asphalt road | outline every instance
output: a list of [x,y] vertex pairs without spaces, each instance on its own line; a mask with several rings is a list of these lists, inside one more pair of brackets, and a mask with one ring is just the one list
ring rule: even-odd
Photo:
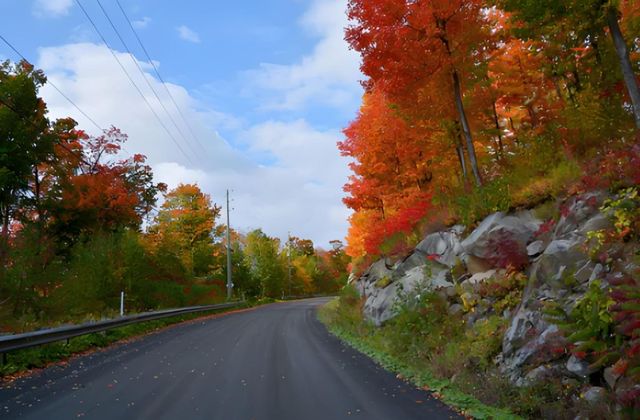
[[429,394],[401,381],[366,357],[333,337],[316,318],[315,308],[327,299],[311,299],[269,305],[252,310],[173,327],[128,343],[73,359],[67,366],[55,366],[14,382],[0,390],[0,417],[55,420],[80,418],[115,419],[276,419],[281,420],[296,419],[447,419],[460,417]]

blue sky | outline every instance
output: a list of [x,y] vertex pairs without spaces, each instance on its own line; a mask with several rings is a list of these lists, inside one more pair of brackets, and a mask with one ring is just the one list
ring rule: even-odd
[[[347,161],[339,156],[335,143],[341,139],[340,131],[356,114],[362,93],[359,83],[358,56],[343,42],[346,0],[192,1],[120,0],[186,119],[188,127],[182,121],[131,32],[114,0],[100,0],[144,72],[143,77],[108,23],[96,0],[80,0],[118,57],[187,156],[183,155],[149,110],[79,8],[74,0],[0,0],[1,34],[11,42],[102,127],[117,126],[130,135],[127,151],[147,154],[158,178],[174,186],[181,182],[196,182],[220,204],[226,187],[234,190],[232,224],[244,231],[262,226],[268,234],[284,237],[289,230],[324,246],[332,239],[342,239],[346,233],[348,212],[341,202],[342,188],[348,174]],[[49,85],[40,92],[48,103],[51,117],[72,116],[92,134],[97,130]],[[153,86],[178,127],[174,127],[147,84]],[[0,58],[17,59],[14,53],[0,42]],[[205,148],[199,146],[190,131]]]

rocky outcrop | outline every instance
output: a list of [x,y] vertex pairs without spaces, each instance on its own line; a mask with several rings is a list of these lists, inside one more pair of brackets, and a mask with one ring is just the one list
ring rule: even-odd
[[509,215],[502,213],[495,213],[488,217],[464,239],[465,227],[457,225],[447,230],[427,235],[405,259],[391,267],[388,261],[381,260],[373,264],[365,274],[354,282],[361,295],[365,297],[364,313],[375,325],[380,325],[394,316],[399,294],[412,292],[416,287],[426,290],[444,290],[445,295],[452,292],[455,285],[460,283],[475,284],[495,275],[501,264],[499,252],[502,245],[510,247],[517,255],[527,255],[527,247],[534,239],[534,235],[542,223],[529,210]]
[[[563,213],[541,254],[533,258],[529,273],[529,280],[524,292],[521,304],[517,307],[504,337],[500,365],[502,372],[515,382],[520,383],[528,370],[534,369],[540,358],[531,363],[530,356],[552,348],[562,348],[562,342],[540,343],[541,337],[548,337],[549,331],[557,331],[557,326],[550,325],[543,313],[544,301],[562,302],[563,310],[568,313],[584,294],[590,282],[600,278],[603,273],[603,265],[592,262],[587,253],[585,245],[588,231],[593,228],[601,229],[609,226],[610,222],[598,210],[606,195],[600,193],[594,193],[573,199],[560,209]],[[575,374],[572,364],[563,368],[566,374]]]
[[375,324],[380,325],[394,316],[396,310],[395,306],[400,296],[404,293],[409,293],[419,287],[429,290],[439,290],[454,287],[450,270],[460,259],[462,252],[460,237],[464,229],[462,226],[455,226],[449,230],[428,235],[424,240],[417,245],[416,249],[403,260],[391,267],[386,259],[380,260],[375,263],[358,279],[354,283],[360,294],[366,297],[364,308],[364,315]]
[[[564,351],[569,344],[557,325],[553,324],[543,312],[547,301],[558,302],[568,314],[595,280],[600,280],[603,287],[607,287],[604,277],[613,275],[611,267],[606,267],[589,256],[586,245],[589,232],[611,227],[609,218],[598,210],[607,194],[594,192],[570,200],[558,206],[559,217],[557,223],[538,219],[533,211],[523,211],[510,214],[498,212],[487,217],[465,236],[465,228],[459,226],[427,235],[406,258],[392,266],[389,261],[381,260],[372,265],[366,273],[353,281],[365,301],[363,314],[377,326],[395,317],[397,305],[410,292],[417,289],[436,291],[449,301],[448,314],[462,318],[470,325],[489,315],[504,316],[508,321],[508,327],[503,337],[502,350],[495,362],[506,377],[517,384],[524,385],[553,375],[585,381],[592,374],[587,363]],[[505,253],[515,259],[526,283],[519,303],[504,311],[493,306],[494,300],[482,296],[480,292],[483,284],[505,276]],[[615,372],[609,370],[606,374],[606,383],[616,384]],[[630,263],[617,262],[626,271]],[[599,390],[593,390],[594,399],[599,397]]]
[[501,246],[507,246],[511,248],[511,251],[519,255],[527,255],[527,246],[531,241],[535,233],[543,222],[534,217],[530,211],[524,211],[511,215],[507,215],[501,212],[495,213],[484,219],[474,231],[465,239],[460,244],[466,255],[471,255],[493,264],[502,258],[501,251]]
[[432,260],[452,268],[457,262],[462,250],[460,238],[464,230],[463,226],[457,225],[446,231],[434,233],[429,235],[421,242],[416,247],[416,251],[428,257]]

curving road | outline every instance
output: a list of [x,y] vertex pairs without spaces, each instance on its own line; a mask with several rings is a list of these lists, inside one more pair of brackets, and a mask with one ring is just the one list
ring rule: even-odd
[[90,418],[103,419],[283,419],[447,419],[460,417],[426,392],[414,388],[378,366],[367,357],[344,345],[329,333],[316,318],[315,309],[327,299],[312,299],[268,305],[252,310],[176,326],[131,342],[73,359],[67,366],[54,366],[0,389],[0,418],[55,419]]

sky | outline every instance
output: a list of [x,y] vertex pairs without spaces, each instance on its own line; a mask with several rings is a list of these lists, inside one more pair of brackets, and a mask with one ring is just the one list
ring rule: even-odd
[[[224,205],[226,188],[232,190],[231,226],[244,232],[261,227],[268,235],[286,238],[289,231],[296,236],[312,239],[318,246],[327,247],[330,240],[345,238],[349,211],[342,203],[343,187],[349,174],[347,160],[339,154],[336,143],[342,139],[341,131],[356,115],[362,95],[359,57],[343,41],[343,29],[347,24],[345,0],[237,0],[230,2],[203,0],[174,1],[164,0],[119,0],[172,97],[167,93],[115,0],[78,0],[109,44],[108,48],[75,0],[0,0],[1,34],[31,62],[45,71],[49,79],[102,129],[115,125],[129,135],[124,152],[146,154],[158,180],[170,186],[196,182],[218,205]],[[90,134],[100,134],[96,127],[48,83],[41,91],[52,118],[71,116]],[[18,55],[0,41],[0,59],[18,60]],[[112,28],[100,4],[118,31],[122,40]],[[140,91],[127,78],[127,72]]]

